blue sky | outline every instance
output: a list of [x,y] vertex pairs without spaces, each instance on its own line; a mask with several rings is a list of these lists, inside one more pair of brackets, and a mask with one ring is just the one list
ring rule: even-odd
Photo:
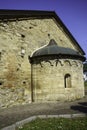
[[1,0],[0,3],[0,9],[14,9],[31,10],[44,10],[55,11],[57,14],[61,19],[64,23],[75,38],[78,42],[82,48],[85,51],[86,55],[87,58],[87,0]]

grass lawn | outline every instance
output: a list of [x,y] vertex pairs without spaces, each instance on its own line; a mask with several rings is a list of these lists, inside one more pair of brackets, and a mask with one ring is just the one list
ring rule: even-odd
[[37,118],[37,119],[29,123],[24,125],[22,128],[16,129],[17,130],[87,130],[87,117],[83,117],[85,118],[74,118],[70,119],[62,118],[55,118],[41,119]]

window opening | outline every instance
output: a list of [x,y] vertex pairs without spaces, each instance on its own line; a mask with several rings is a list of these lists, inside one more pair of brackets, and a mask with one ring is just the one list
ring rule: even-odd
[[70,74],[66,74],[64,78],[65,86],[65,88],[71,88],[71,75]]

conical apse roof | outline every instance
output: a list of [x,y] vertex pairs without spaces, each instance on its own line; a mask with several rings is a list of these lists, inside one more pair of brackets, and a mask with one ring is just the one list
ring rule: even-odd
[[58,46],[55,40],[53,39],[51,39],[48,45],[37,50],[33,53],[32,57],[42,56],[49,55],[54,55],[63,54],[67,54],[70,55],[68,54],[73,55],[78,55],[78,52],[72,49]]

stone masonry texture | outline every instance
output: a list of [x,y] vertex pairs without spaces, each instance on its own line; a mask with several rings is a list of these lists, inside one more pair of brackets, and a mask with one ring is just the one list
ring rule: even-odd
[[[31,88],[31,64],[29,63],[28,56],[30,55],[39,48],[49,43],[50,39],[55,39],[55,40],[58,44],[58,46],[71,48],[77,51],[79,51],[67,34],[63,31],[63,29],[60,25],[56,24],[55,18],[37,19],[30,18],[26,20],[22,20],[4,21],[0,22],[0,108],[5,107],[10,107],[14,105],[24,104],[31,103],[32,99],[31,100],[32,95]],[[52,67],[49,62],[47,63],[43,62],[44,66],[42,69],[40,65],[35,66],[34,64],[33,67],[33,75],[34,85],[37,78],[38,82],[36,82],[38,87],[36,91],[36,97],[35,101],[46,101],[50,100],[54,101],[63,100],[72,100],[83,97],[84,95],[84,90],[82,74],[82,68],[83,70],[82,62],[78,60],[74,60],[67,59],[67,61],[64,60],[66,59],[61,59],[59,64],[55,67],[55,61],[51,61],[53,65]],[[64,75],[68,73],[71,75],[71,80],[72,88],[64,88]],[[35,77],[35,74],[39,76]],[[51,86],[51,88],[49,87],[47,86]]]

